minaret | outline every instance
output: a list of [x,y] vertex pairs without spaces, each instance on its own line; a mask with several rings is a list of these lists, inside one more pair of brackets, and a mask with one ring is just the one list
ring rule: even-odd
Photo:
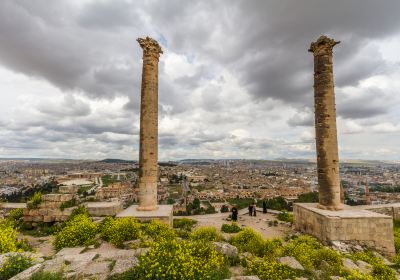
[[149,211],[157,209],[157,191],[158,169],[158,67],[159,57],[163,52],[157,41],[151,38],[147,37],[144,39],[139,37],[137,40],[143,50],[143,64],[142,73],[141,96],[140,132],[139,170],[139,205],[137,210],[142,211]]
[[319,192],[319,208],[330,210],[339,210],[343,208],[340,197],[341,195],[340,184],[338,151],[336,121],[335,96],[334,89],[332,54],[333,48],[338,42],[325,36],[321,36],[317,41],[312,43],[309,50],[314,56],[314,85],[315,117],[316,143]]

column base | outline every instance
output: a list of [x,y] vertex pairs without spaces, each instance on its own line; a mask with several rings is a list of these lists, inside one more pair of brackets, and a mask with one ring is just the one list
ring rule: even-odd
[[320,204],[319,205],[318,203],[317,208],[325,210],[336,211],[343,210],[344,208],[344,204],[342,204],[331,206],[327,206]]
[[137,208],[137,211],[154,211],[158,210],[159,207],[157,206],[140,206],[140,204]]
[[329,245],[333,241],[339,241],[355,243],[368,247],[390,256],[395,255],[393,228],[393,221],[391,216],[389,216],[345,205],[343,210],[339,211],[324,210],[319,208],[316,203],[294,203],[294,223],[296,230],[314,236],[322,242]]
[[124,217],[133,217],[137,219],[142,222],[148,222],[152,220],[159,220],[171,226],[172,228],[173,214],[173,205],[158,205],[158,208],[155,210],[148,210],[144,211],[142,210],[138,210],[138,205],[132,205],[116,215],[117,218]]

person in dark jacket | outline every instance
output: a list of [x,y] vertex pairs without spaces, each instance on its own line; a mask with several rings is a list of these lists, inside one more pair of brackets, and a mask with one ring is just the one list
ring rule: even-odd
[[231,210],[232,214],[232,221],[236,222],[238,217],[238,208],[237,210],[236,206],[233,206]]
[[267,204],[265,200],[263,202],[263,213],[266,214],[267,212]]
[[252,206],[253,212],[253,216],[256,216],[257,215],[256,210],[257,212],[256,205],[254,202]]
[[248,208],[249,212],[249,216],[253,216],[253,206],[251,203]]

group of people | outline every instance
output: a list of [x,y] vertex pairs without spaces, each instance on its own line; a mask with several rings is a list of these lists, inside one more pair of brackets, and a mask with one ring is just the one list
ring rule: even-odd
[[[257,215],[257,211],[255,202],[254,202],[248,206],[249,214],[249,216],[255,216]],[[231,213],[232,221],[236,222],[238,218],[238,210],[236,206],[233,206],[231,209]],[[262,205],[263,207],[263,213],[266,214],[267,212],[267,205],[266,201],[263,201]]]

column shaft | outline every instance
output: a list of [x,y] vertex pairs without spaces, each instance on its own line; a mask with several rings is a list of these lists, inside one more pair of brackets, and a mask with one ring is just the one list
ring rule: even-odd
[[138,39],[139,44],[143,49],[143,66],[142,73],[141,96],[140,132],[139,168],[139,205],[138,210],[149,211],[157,209],[157,192],[158,170],[158,62],[160,53],[162,53],[161,49],[156,41],[148,37],[145,39]]
[[324,209],[335,210],[343,209],[340,199],[341,195],[339,169],[338,145],[337,140],[336,117],[332,55],[332,50],[335,45],[339,43],[322,35],[316,42],[312,43],[309,51],[314,53],[314,84],[315,116],[316,145],[317,157],[317,166],[319,190],[319,207]]

